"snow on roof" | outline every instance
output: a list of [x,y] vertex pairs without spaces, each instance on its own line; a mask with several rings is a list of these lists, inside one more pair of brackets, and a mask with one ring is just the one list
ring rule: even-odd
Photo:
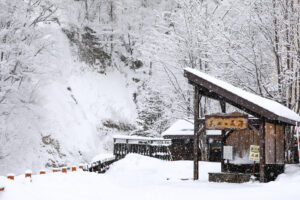
[[[194,124],[193,120],[181,119],[179,120],[178,120],[173,124],[164,132],[163,131],[162,136],[171,136],[169,135],[176,136],[190,136],[194,135]],[[206,130],[206,135],[221,135],[221,131],[219,130]]]
[[194,125],[193,121],[189,121],[184,119],[179,119],[181,120],[178,120],[173,124],[164,132],[163,131],[162,136],[171,135],[194,135]]
[[149,137],[137,136],[121,135],[114,135],[113,138],[116,139],[122,139],[137,140],[148,140],[146,141],[151,140],[163,140],[163,141],[167,139],[161,138],[155,138]]
[[213,77],[207,74],[191,68],[185,68],[185,70],[207,81],[212,83],[217,86],[226,90],[259,106],[277,115],[278,116],[289,119],[293,121],[297,121],[300,122],[300,116],[296,113],[288,108],[275,101],[268,99],[246,91],[232,85],[228,83]]
[[114,160],[115,158],[116,157],[112,154],[106,153],[102,154],[100,154],[96,156],[92,159],[92,163],[100,161],[100,162],[104,162]]

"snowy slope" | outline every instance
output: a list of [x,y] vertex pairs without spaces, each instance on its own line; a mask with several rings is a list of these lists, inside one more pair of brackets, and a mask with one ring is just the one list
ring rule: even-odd
[[90,161],[92,157],[105,150],[104,142],[111,139],[110,135],[106,138],[104,133],[99,130],[103,127],[103,121],[112,120],[117,123],[134,124],[137,115],[135,105],[132,99],[132,89],[128,88],[126,78],[118,72],[111,70],[104,74],[96,73],[90,70],[77,60],[71,52],[71,48],[68,39],[62,31],[60,26],[56,24],[41,24],[39,30],[44,37],[51,45],[48,50],[39,55],[39,67],[36,71],[31,80],[26,83],[20,91],[24,93],[19,95],[24,99],[19,103],[7,104],[1,107],[1,112],[9,112],[10,114],[6,116],[1,116],[1,128],[4,134],[0,134],[0,174],[5,175],[10,172],[18,174],[29,168],[35,171],[47,167],[53,167]]
[[208,199],[212,200],[223,199],[227,199],[236,200],[240,199],[251,200],[255,199],[278,200],[284,199],[295,200],[300,199],[299,189],[300,176],[299,165],[287,165],[286,173],[279,176],[276,181],[268,183],[260,183],[256,182],[252,183],[237,184],[219,183],[209,183],[207,173],[220,171],[220,163],[199,162],[199,181],[191,181],[193,165],[192,161],[163,161],[152,158],[132,154],[114,164],[108,172],[104,174],[100,174],[84,172],[70,172],[66,174],[59,173],[33,176],[32,182],[22,176],[17,177],[15,181],[10,181],[1,176],[1,181],[5,180],[5,191],[0,193],[1,200],[13,200],[18,199],[29,200],[52,199],[60,200],[99,199],[110,199],[114,200],[121,199],[127,200],[144,199],[148,200],[185,199]]
[[[40,46],[45,46],[42,51],[31,59],[29,65],[35,70],[26,74],[26,78],[15,92],[0,106],[0,176],[12,172],[18,175],[28,168],[36,172],[41,168],[48,168],[85,162],[90,162],[94,156],[112,149],[112,134],[122,134],[126,131],[115,128],[120,124],[127,129],[126,135],[132,129],[136,128],[138,114],[137,101],[147,95],[148,90],[157,85],[155,90],[161,90],[167,81],[161,72],[157,69],[161,52],[166,52],[162,47],[167,46],[156,39],[158,34],[166,35],[166,43],[172,40],[165,34],[163,12],[176,6],[170,0],[146,1],[114,1],[114,10],[117,20],[109,23],[108,15],[110,3],[106,1],[100,2],[88,1],[91,20],[85,20],[85,6],[83,1],[65,0],[52,0],[45,1],[46,5],[54,3],[52,9],[57,8],[50,21],[38,23],[32,30],[39,36],[33,40],[30,46],[36,52]],[[98,42],[102,44],[109,41],[101,41],[102,35],[107,33],[111,28],[115,30],[115,45],[113,55],[114,64],[106,68],[105,72],[99,73],[81,60],[75,44],[68,38],[63,30],[75,31],[73,33],[79,35],[77,39],[82,37],[82,32],[87,25],[97,32],[96,36],[100,38]],[[34,20],[44,6],[37,5],[30,15],[26,12],[32,11],[26,7],[32,1],[25,1],[17,11],[25,12],[11,16],[18,19],[27,16],[26,20]],[[129,69],[134,61],[143,62],[143,67],[136,69]],[[12,1],[12,8],[20,6],[17,1]],[[126,56],[126,61],[120,61],[120,55]],[[102,19],[101,23],[97,20],[92,21],[93,17]],[[146,107],[141,100],[140,109]],[[139,92],[138,97],[134,100],[133,95]],[[156,80],[149,77],[152,72]],[[128,47],[134,49],[129,51]],[[97,6],[91,3],[98,3]],[[111,49],[107,48],[107,53]]]

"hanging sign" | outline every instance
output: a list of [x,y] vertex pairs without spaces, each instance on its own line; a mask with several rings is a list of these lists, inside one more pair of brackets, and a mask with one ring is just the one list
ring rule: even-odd
[[250,149],[249,160],[255,161],[259,161],[260,159],[260,152],[259,152],[260,150],[258,145],[250,145]]
[[223,146],[223,159],[228,160],[233,160],[233,146]]
[[215,130],[236,130],[247,129],[248,125],[248,115],[247,115],[240,113],[235,112],[235,113],[224,114],[222,113],[218,114],[210,115],[205,116],[205,121],[206,129]]

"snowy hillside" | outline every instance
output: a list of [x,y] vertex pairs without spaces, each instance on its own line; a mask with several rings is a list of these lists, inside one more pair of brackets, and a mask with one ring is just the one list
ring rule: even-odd
[[50,45],[47,50],[39,54],[35,64],[39,66],[31,76],[25,79],[19,94],[12,94],[17,96],[10,96],[6,103],[1,104],[1,113],[9,113],[1,116],[0,137],[1,141],[0,150],[0,174],[4,175],[9,172],[20,173],[29,168],[36,170],[46,167],[54,167],[82,162],[89,162],[94,155],[101,152],[110,150],[111,146],[106,147],[107,140],[111,143],[111,137],[106,138],[107,128],[102,124],[115,125],[124,124],[129,127],[134,126],[137,116],[136,106],[132,97],[133,89],[128,86],[126,77],[115,70],[107,70],[105,74],[98,74],[76,59],[76,55],[72,54],[69,40],[62,30],[62,26],[54,23],[40,24],[37,29],[45,42]]

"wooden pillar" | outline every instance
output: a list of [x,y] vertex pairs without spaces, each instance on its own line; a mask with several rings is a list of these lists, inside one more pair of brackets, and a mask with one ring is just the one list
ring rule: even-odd
[[198,164],[198,153],[199,139],[198,135],[199,129],[199,105],[200,101],[199,94],[199,90],[197,86],[195,86],[194,97],[194,150],[193,154],[194,160],[194,180],[198,180],[199,177],[198,172],[199,169]]
[[260,122],[259,132],[260,140],[260,167],[259,165],[260,173],[260,182],[265,182],[265,122],[266,121],[262,120]]
[[[225,135],[226,131],[224,130],[222,130],[222,136],[221,134],[222,139],[221,144],[221,172],[225,172],[225,163],[223,157],[223,147],[225,143]],[[224,101],[220,101],[220,105],[222,113],[226,113],[226,103]]]

